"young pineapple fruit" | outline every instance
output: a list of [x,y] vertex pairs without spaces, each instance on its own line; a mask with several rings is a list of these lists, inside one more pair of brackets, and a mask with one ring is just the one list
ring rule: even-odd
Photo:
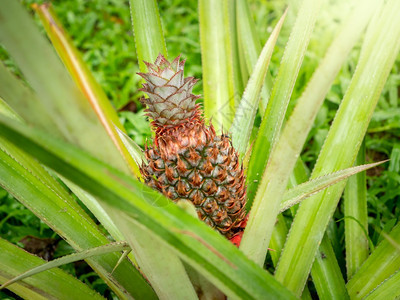
[[145,153],[148,163],[142,165],[141,172],[147,184],[174,201],[182,199],[189,200],[195,205],[199,218],[224,235],[229,239],[238,238],[241,234],[245,213],[246,194],[245,179],[243,168],[228,136],[216,134],[213,126],[205,124],[200,105],[195,103],[199,96],[192,94],[192,89],[197,80],[193,77],[184,77],[184,61],[180,61],[180,55],[170,63],[160,53],[154,64],[145,63],[148,69],[148,73],[137,73],[146,80],[141,90],[149,96],[141,102],[147,106],[147,116],[153,120],[152,125],[155,135],[153,147],[146,146]]

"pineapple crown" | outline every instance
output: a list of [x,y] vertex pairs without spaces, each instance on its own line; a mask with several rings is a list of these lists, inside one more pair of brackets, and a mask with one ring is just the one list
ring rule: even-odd
[[154,120],[153,125],[157,127],[169,127],[179,125],[191,121],[195,118],[200,119],[200,106],[195,102],[200,96],[192,94],[192,89],[194,85],[198,80],[193,77],[188,77],[184,78],[184,68],[185,60],[180,61],[180,56],[176,57],[171,63],[160,53],[154,63],[144,62],[148,69],[148,73],[137,73],[147,81],[140,90],[145,92],[149,98],[140,100],[143,104],[147,105],[147,116]]

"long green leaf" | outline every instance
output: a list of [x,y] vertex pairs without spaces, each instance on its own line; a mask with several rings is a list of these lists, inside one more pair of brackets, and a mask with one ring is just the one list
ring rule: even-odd
[[341,271],[337,262],[336,257],[329,238],[325,235],[322,241],[316,256],[314,263],[312,267],[312,278],[318,294],[319,299],[324,300],[332,300],[334,299],[341,300],[350,299],[345,285],[345,281],[342,275]]
[[[126,238],[124,236],[109,216],[107,211],[102,206],[97,199],[70,181],[66,179],[59,175],[60,178],[68,187],[90,211],[108,232],[112,236],[114,240],[118,241],[122,241]],[[137,262],[132,255],[130,259],[134,262]]]
[[[107,239],[85,213],[77,204],[41,166],[21,152],[2,138],[0,156],[0,185],[13,195],[61,236],[73,247],[79,251],[109,243]],[[125,298],[124,294],[128,292],[134,296],[155,298],[152,290],[137,270],[126,260],[122,263],[122,268],[118,269],[110,276],[113,266],[118,262],[118,255],[110,254],[99,258],[92,258],[87,261],[121,298]]]
[[[307,167],[300,157],[297,161],[293,171],[291,175],[290,180],[288,184],[288,188],[292,188],[302,184],[308,180],[309,175],[309,171]],[[311,300],[312,298],[308,286],[306,285],[301,295],[301,299],[306,300]],[[286,234],[280,239],[284,239],[281,246],[279,250],[279,254],[278,259],[280,258],[281,252],[284,247],[284,244],[286,240],[289,230],[287,227],[285,230]],[[291,207],[291,213],[294,217],[297,210],[298,205]],[[273,233],[270,244],[272,245],[275,237]],[[278,215],[278,220],[282,215],[283,214]],[[276,262],[275,265],[276,267],[278,262]]]
[[[258,133],[250,160],[248,178],[249,201],[251,206],[251,210],[248,223],[246,227],[240,247],[242,251],[259,265],[263,265],[267,252],[275,221],[278,214],[282,196],[286,188],[289,176],[293,170],[280,165],[286,163],[286,159],[272,159],[268,164],[268,170],[262,177],[261,176],[267,164],[268,157],[272,147],[279,135],[286,110],[299,69],[307,47],[321,2],[310,1],[306,0],[302,3],[302,7],[297,18],[284,54],[279,72]],[[257,185],[258,189],[255,199],[254,195]],[[250,202],[254,198],[254,203]],[[258,181],[261,177],[259,186]]]
[[234,87],[235,103],[234,103],[236,108],[243,93],[245,87],[245,83],[243,81],[243,73],[245,73],[242,68],[240,60],[239,43],[238,39],[237,26],[237,10],[236,12],[237,5],[237,1],[228,1],[228,10],[230,33],[230,38],[232,53],[232,62]]
[[123,157],[135,176],[140,177],[141,175],[138,166],[120,138],[116,128],[122,131],[126,131],[120,121],[116,112],[104,91],[98,83],[89,69],[83,60],[78,50],[73,44],[72,40],[65,31],[61,23],[58,19],[50,3],[39,5],[35,4],[34,7],[39,16],[50,39],[58,54],[64,63],[75,82],[80,88],[95,111],[97,116],[104,127],[107,133]]
[[37,131],[0,115],[0,133],[11,141],[26,149],[40,161],[102,200],[106,204],[118,209],[119,213],[118,217],[131,221],[131,226],[142,226],[147,228],[160,239],[169,245],[184,260],[213,281],[214,284],[229,296],[247,299],[258,299],[268,297],[279,299],[293,299],[292,295],[269,274],[247,259],[245,255],[220,235],[202,222],[185,212],[162,195],[136,180],[123,174],[92,157],[64,142],[56,140]]
[[[81,56],[73,44],[70,38],[65,32],[62,26],[50,4],[39,5],[35,4],[34,8],[38,14],[54,46],[70,73],[75,82],[80,88],[90,103],[107,132],[133,173],[137,176],[140,175],[138,167],[131,156],[131,152],[126,149],[123,142],[119,137],[117,130],[122,131],[123,127],[119,120],[115,111],[104,92],[95,79],[83,61]],[[19,112],[31,123],[40,128],[44,127],[48,131],[52,132],[54,127],[43,121],[47,120],[46,109],[42,107],[40,103],[32,92],[24,91],[28,94],[19,104],[18,91],[12,89],[7,98],[14,103]],[[119,231],[111,221],[104,210],[95,199],[69,182],[65,182],[97,218],[116,240],[122,240],[124,239]],[[12,83],[17,87],[19,83],[15,79]],[[4,90],[9,90],[9,87],[5,87]]]
[[[275,268],[276,268],[280,256],[289,231],[288,227],[287,220],[282,214],[277,215],[277,219],[274,230],[273,230],[270,243],[270,248],[274,250],[269,252]],[[288,186],[293,188],[287,192],[297,188],[297,186],[307,181],[308,177],[307,173],[307,169],[303,162],[299,159],[293,172]],[[301,298],[304,299],[311,300],[311,296],[308,287],[306,286],[302,294]],[[292,215],[295,215],[295,213],[297,206],[292,206],[291,211]]]
[[[248,4],[246,0],[237,0],[236,3],[236,13],[237,31],[239,46],[239,50],[241,53],[240,58],[245,61],[242,64],[246,65],[248,73],[252,74],[258,60],[261,54],[262,46],[259,38],[255,29],[255,25],[250,12]],[[261,100],[257,106],[260,110],[261,114],[265,111],[272,85],[272,79],[270,74],[266,73],[264,86],[261,91]]]
[[400,288],[399,290],[400,282],[400,271],[398,271],[392,276],[386,280],[379,286],[375,289],[366,297],[363,299],[370,300],[391,299],[398,299],[400,296]]
[[265,44],[252,73],[235,114],[235,117],[231,127],[232,141],[234,147],[238,152],[241,157],[245,154],[254,123],[261,91],[268,68],[272,53],[274,48],[281,28],[285,19],[287,11],[286,10]]
[[212,120],[215,127],[218,131],[222,129],[228,129],[232,123],[234,110],[235,98],[233,84],[234,80],[233,73],[233,65],[231,45],[229,30],[228,0],[215,1],[213,0],[199,0],[200,43],[201,45],[203,76],[204,110],[205,117]]
[[[35,160],[0,136],[0,185],[11,193],[17,199],[70,244],[76,251],[101,246],[110,242],[99,229],[92,220],[60,184]],[[111,276],[112,269],[118,261],[118,255],[110,254],[99,258],[94,258],[87,260],[91,266],[109,285],[122,299],[129,298],[129,294],[135,297],[144,297],[155,298],[155,293],[138,271],[132,265],[127,259],[123,261],[120,268]],[[9,109],[0,101],[0,113]]]
[[[372,114],[389,72],[400,48],[400,20],[396,14],[400,7],[400,1],[390,1],[386,4],[384,12],[374,26],[369,28],[363,47],[356,71],[334,120],[313,172],[312,178],[347,167],[353,164],[360,146]],[[305,200],[300,206],[290,232],[276,272],[276,278],[298,295],[303,288],[319,245],[329,220],[333,213],[345,185],[340,183],[335,186],[328,188],[324,192]],[[382,34],[391,31],[390,35]]]
[[[285,114],[296,79],[299,70],[307,48],[320,6],[323,0],[304,0],[302,4],[283,55],[278,73],[261,123],[250,159],[247,179],[248,187],[248,207],[251,207],[252,203],[261,180],[271,151],[273,146],[279,137]],[[276,205],[271,204],[271,211],[276,212]],[[250,219],[255,218],[253,213],[253,218],[250,214]],[[269,240],[268,236],[265,240]]]
[[62,135],[57,128],[56,124],[46,111],[45,108],[38,98],[34,91],[28,87],[0,62],[0,97],[5,101],[27,122],[56,136],[62,137]]
[[[313,75],[297,105],[282,134],[282,136],[275,151],[283,157],[290,158],[283,161],[287,162],[300,153],[301,149],[315,117],[329,88],[350,50],[358,40],[370,17],[379,4],[377,1],[360,1],[347,18],[347,21],[342,25],[338,35],[332,43],[316,71]],[[317,291],[320,297],[329,298],[342,297],[345,289],[341,274],[335,256],[328,255],[325,259],[316,259],[311,270],[314,282],[326,282],[326,284],[316,284]],[[324,252],[323,248],[331,249],[330,241],[324,238],[320,247],[320,251]],[[291,148],[285,145],[287,140],[291,141]],[[281,143],[286,146],[284,149],[278,148]],[[287,134],[292,134],[292,136],[287,138]],[[294,158],[290,164],[294,165]],[[296,145],[294,141],[298,142]]]
[[400,224],[397,224],[393,229],[388,237],[385,237],[383,241],[380,243],[347,284],[347,288],[352,299],[360,299],[368,295],[372,291],[398,271],[400,268]]
[[275,267],[276,267],[283,248],[285,243],[288,232],[288,227],[286,223],[285,218],[282,214],[279,214],[276,221],[273,232],[272,232],[270,244],[270,249],[272,249],[269,253],[271,257],[273,263]]
[[285,192],[280,208],[280,213],[307,198],[327,188],[332,185],[337,183],[351,176],[364,171],[368,169],[372,168],[387,161],[388,160],[380,162],[358,166],[349,168],[316,178],[299,185]]
[[119,252],[125,250],[130,250],[129,245],[125,242],[118,242],[98,247],[71,254],[48,262],[36,267],[29,270],[19,275],[4,283],[0,287],[1,290],[16,282],[32,276],[39,273],[73,262],[74,262],[92,257],[114,252]]
[[[368,258],[369,254],[368,234],[366,235],[368,231],[367,191],[366,180],[366,172],[361,172],[348,180],[344,193],[345,234],[346,254],[346,259],[347,277],[351,278],[364,261]],[[365,142],[364,140],[356,159],[356,164],[360,164],[365,162]],[[359,222],[355,222],[356,219]]]
[[[109,216],[110,212],[105,209],[100,203],[97,198],[86,192],[78,186],[65,178],[59,176],[68,187],[91,212],[102,225],[116,241],[124,241],[126,238],[122,233],[113,220]],[[137,261],[131,251],[129,257],[132,262],[137,266]]]
[[156,0],[130,0],[130,7],[133,27],[135,38],[135,42],[138,60],[141,72],[145,72],[146,68],[144,61],[149,62],[154,62],[157,57],[160,53],[167,57],[167,51],[162,30],[161,21]]
[[[105,299],[96,292],[75,278],[60,269],[55,269],[24,280],[24,282],[18,283],[7,288],[25,299],[64,299],[66,300],[71,299],[71,295],[79,295],[80,299],[86,300]],[[27,269],[36,267],[46,262],[34,255],[28,253],[22,249],[0,238],[0,284],[4,282]],[[50,278],[53,284],[48,283]]]
[[[0,65],[0,93],[17,111],[27,122],[56,136],[62,137],[62,133],[57,130],[55,125],[51,118],[48,115],[45,108],[38,99],[34,92],[26,86],[1,64]],[[72,190],[97,218],[116,240],[122,240],[124,239],[121,234],[95,199],[72,184],[67,183],[70,189]],[[4,107],[4,103],[1,103],[0,110]]]
[[146,158],[143,151],[138,144],[137,144],[124,132],[116,128],[117,131],[120,137],[120,138],[131,155],[138,165],[140,165],[144,162],[148,163],[147,162]]
[[[0,41],[17,63],[19,67],[45,109],[46,115],[50,117],[54,123],[56,128],[65,139],[89,151],[95,156],[105,160],[109,160],[112,165],[126,171],[127,166],[100,123],[83,94],[74,84],[65,68],[46,39],[42,36],[34,22],[22,6],[19,1],[0,1]],[[9,103],[11,107],[15,109],[14,103]],[[98,147],[99,140],[102,146]]]
[[[226,300],[226,296],[213,284],[191,266],[186,264],[185,267],[198,295],[202,295],[202,299],[207,300],[207,299],[218,300]],[[179,200],[176,204],[184,210],[184,211],[197,218],[198,217],[195,206],[191,201],[187,200]]]
[[189,277],[183,264],[179,257],[171,249],[149,230],[139,224],[133,224],[129,219],[122,217],[120,212],[113,209],[108,209],[110,215],[118,227],[124,234],[132,249],[135,253],[135,257],[142,272],[144,273],[159,297],[167,299],[192,299],[194,300],[198,298]]
[[[372,14],[379,6],[379,2],[373,1],[360,1],[358,6],[354,8],[352,13],[348,19],[343,25],[338,35],[332,43],[323,59],[308,84],[306,89],[297,104],[283,131],[280,139],[274,152],[277,160],[281,160],[288,164],[285,166],[283,162],[279,166],[287,170],[291,169],[296,161],[299,168],[295,167],[294,172],[303,173],[301,163],[295,159],[299,155],[308,134],[318,111],[332,82],[351,49],[359,38]],[[275,174],[275,169],[270,171]],[[288,147],[289,143],[292,147]]]
[[186,264],[186,268],[190,278],[199,296],[200,295],[201,295],[201,299],[208,300],[226,300],[226,296],[218,289],[208,280],[202,275],[190,266]]

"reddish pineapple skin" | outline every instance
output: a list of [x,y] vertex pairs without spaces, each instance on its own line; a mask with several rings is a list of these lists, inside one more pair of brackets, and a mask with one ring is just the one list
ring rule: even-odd
[[145,62],[149,73],[137,73],[146,80],[141,90],[150,97],[141,101],[147,106],[147,116],[153,120],[152,127],[155,133],[155,137],[152,146],[146,145],[145,152],[147,163],[143,163],[141,167],[141,173],[146,184],[159,191],[174,201],[185,199],[190,201],[194,204],[199,218],[225,236],[238,246],[244,228],[245,220],[246,188],[243,167],[229,137],[225,134],[217,135],[212,124],[206,126],[200,106],[195,101],[200,97],[192,94],[192,89],[197,80],[192,77],[183,78],[184,61],[180,61],[179,56],[170,63],[160,54],[154,64]]

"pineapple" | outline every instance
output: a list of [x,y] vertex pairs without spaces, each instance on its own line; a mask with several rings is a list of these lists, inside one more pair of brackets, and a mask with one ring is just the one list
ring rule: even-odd
[[149,98],[141,100],[147,107],[147,116],[153,120],[152,125],[155,135],[153,146],[146,146],[145,153],[148,163],[141,166],[141,172],[146,183],[174,201],[182,199],[190,200],[194,205],[200,219],[232,241],[236,241],[242,233],[245,216],[246,190],[244,172],[237,153],[233,147],[229,137],[225,134],[217,135],[211,123],[208,127],[204,121],[200,105],[195,103],[199,96],[192,94],[192,89],[197,80],[193,77],[184,78],[184,61],[180,61],[180,55],[170,63],[165,57],[160,54],[154,64],[145,63],[148,69],[148,73],[137,73],[146,80],[141,90],[145,92]]

